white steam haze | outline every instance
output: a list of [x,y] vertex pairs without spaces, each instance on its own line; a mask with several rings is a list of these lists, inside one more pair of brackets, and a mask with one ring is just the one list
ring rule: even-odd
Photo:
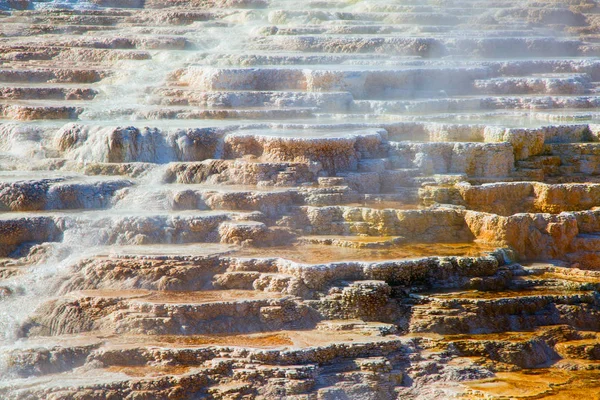
[[[92,89],[98,92],[93,100],[30,99],[36,106],[61,108],[67,103],[78,118],[26,117],[34,111],[18,108],[30,102],[0,100],[0,152],[0,185],[0,194],[22,189],[24,199],[39,190],[38,206],[22,210],[0,209],[0,219],[16,219],[14,233],[35,222],[54,233],[18,244],[0,259],[0,266],[17,273],[3,278],[0,287],[0,383],[20,379],[12,369],[10,352],[30,346],[27,330],[36,325],[36,309],[70,294],[66,285],[81,261],[121,252],[177,254],[177,245],[190,245],[189,251],[201,254],[219,241],[214,232],[205,243],[198,241],[205,216],[220,218],[229,211],[207,205],[194,190],[208,190],[198,182],[166,182],[174,162],[201,162],[227,158],[252,163],[259,171],[263,161],[291,165],[279,175],[300,175],[303,160],[315,182],[299,182],[293,195],[300,197],[323,177],[322,198],[360,199],[347,204],[366,204],[367,194],[384,194],[396,201],[405,192],[385,193],[378,174],[390,170],[390,176],[403,182],[421,173],[415,193],[433,183],[453,187],[472,165],[485,184],[510,175],[515,165],[535,151],[526,146],[518,129],[535,128],[542,148],[546,141],[558,143],[592,136],[591,129],[547,129],[550,124],[596,124],[599,120],[600,47],[591,33],[589,42],[582,41],[589,20],[565,7],[542,7],[533,2],[490,0],[330,0],[219,0],[214,8],[170,8],[170,0],[149,0],[145,3],[166,6],[142,10],[115,7],[103,29],[78,28],[77,18],[64,22],[57,10],[99,12],[114,4],[141,5],[141,0],[29,1],[35,19],[17,13],[4,25],[0,19],[0,45],[16,43],[14,47],[34,61],[20,63],[19,54],[0,57],[0,69],[52,69],[53,62],[61,68],[107,72],[98,82],[61,82],[59,77],[19,82],[24,87]],[[266,154],[268,137],[336,139],[369,159],[361,164],[355,154],[346,157],[349,173],[332,162],[313,174],[313,166],[328,162],[312,160],[311,148],[294,158],[273,144],[277,154]],[[250,185],[236,181],[231,186],[261,192],[256,198],[274,188],[263,175]],[[265,228],[263,210],[245,210],[258,220],[243,219],[251,229]],[[90,62],[81,55],[90,49],[107,51]],[[117,283],[115,290],[137,289],[135,281]],[[13,11],[13,0],[0,0],[0,12]],[[481,143],[492,144],[496,153],[477,152]],[[224,151],[227,135],[243,137]],[[77,26],[52,31],[53,23]],[[118,58],[133,50],[139,59]],[[275,202],[273,215],[287,206]],[[472,15],[459,15],[454,10],[462,7]],[[283,228],[292,217],[280,215]],[[497,253],[510,262],[508,250]],[[117,48],[127,39],[133,47]],[[17,194],[10,199],[17,205],[22,200]],[[369,178],[357,178],[360,172],[370,173]],[[352,189],[334,192],[345,184]],[[581,1],[593,8],[597,2]],[[0,87],[12,84],[1,79]],[[26,185],[40,181],[33,189]]]

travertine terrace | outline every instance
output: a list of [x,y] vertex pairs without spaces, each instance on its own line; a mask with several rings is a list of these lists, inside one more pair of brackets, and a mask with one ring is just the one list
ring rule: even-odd
[[0,399],[514,399],[599,399],[600,375],[600,6],[595,0],[54,0],[0,0]]

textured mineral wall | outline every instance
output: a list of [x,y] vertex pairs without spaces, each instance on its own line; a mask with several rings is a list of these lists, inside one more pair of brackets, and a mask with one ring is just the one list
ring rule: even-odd
[[0,399],[240,399],[336,400],[341,399],[598,399],[600,374],[600,5],[594,0],[535,1],[507,0],[310,0],[0,0]]

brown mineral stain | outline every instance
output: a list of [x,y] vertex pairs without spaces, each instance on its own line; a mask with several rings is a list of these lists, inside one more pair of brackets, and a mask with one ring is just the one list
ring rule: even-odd
[[354,203],[344,204],[344,206],[355,207],[366,207],[381,210],[385,209],[408,210],[415,210],[422,209],[425,208],[417,204],[408,204],[396,201],[378,201],[375,200],[371,201],[366,201],[362,203]]
[[525,297],[534,296],[553,296],[572,295],[579,294],[583,295],[593,293],[589,291],[584,291],[578,292],[571,290],[567,290],[563,288],[545,288],[535,288],[520,290],[494,291],[480,291],[476,290],[468,291],[455,291],[430,293],[429,296],[441,299],[484,299],[489,300],[507,298]]
[[87,290],[76,292],[80,295],[86,297],[96,297],[119,298],[128,299],[134,301],[138,301],[154,303],[196,304],[256,299],[279,298],[282,294],[251,290],[217,290],[195,291],[161,291],[139,290],[107,290]]
[[584,274],[579,275],[572,273],[563,273],[545,272],[541,274],[521,277],[519,279],[526,280],[566,280],[570,282],[581,283],[598,283],[598,277],[593,275],[587,276]]
[[542,334],[542,331],[523,331],[521,332],[505,332],[481,334],[469,334],[447,335],[443,336],[443,341],[448,342],[464,340],[483,341],[487,340],[508,341],[515,341],[517,342],[529,340]]
[[160,343],[184,346],[204,346],[208,345],[231,346],[240,346],[257,348],[264,347],[272,347],[289,346],[293,344],[288,335],[284,333],[266,333],[264,334],[234,335],[230,334],[206,335],[179,336],[171,335],[158,336],[154,338]]
[[600,371],[596,370],[586,371],[566,371],[554,369],[535,369],[516,372],[507,372],[499,373],[493,378],[464,383],[472,392],[464,398],[472,399],[479,398],[502,399],[541,399],[564,400],[600,400]]
[[255,299],[276,298],[281,297],[280,293],[274,293],[251,290],[213,290],[211,291],[195,291],[191,292],[169,291],[154,292],[145,299],[151,302],[164,303],[204,303]]
[[[410,244],[396,245],[392,247],[372,249],[345,247],[340,247],[322,244],[304,244],[292,247],[244,248],[232,254],[236,256],[243,257],[278,258],[283,258],[298,262],[316,264],[340,261],[373,261],[407,259],[436,256],[479,256],[497,249],[495,247],[474,243],[436,243]],[[382,239],[380,238],[364,237],[355,237],[351,239],[357,242],[371,243]]]
[[[362,243],[374,243],[387,242],[392,241],[398,237],[391,236],[333,236],[329,237],[326,237],[333,241],[340,241],[359,244]],[[316,241],[325,237],[321,236],[315,236],[313,237],[309,236],[305,238],[309,241],[314,240]]]
[[155,377],[167,375],[181,375],[186,373],[192,368],[189,366],[167,366],[163,365],[157,366],[149,366],[146,365],[142,366],[111,366],[106,369],[110,372],[123,373],[132,377]]

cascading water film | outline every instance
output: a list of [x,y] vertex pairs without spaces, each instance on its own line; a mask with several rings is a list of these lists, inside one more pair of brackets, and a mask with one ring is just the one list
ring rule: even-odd
[[517,399],[600,400],[600,0],[0,0],[0,400],[209,400],[422,400]]

